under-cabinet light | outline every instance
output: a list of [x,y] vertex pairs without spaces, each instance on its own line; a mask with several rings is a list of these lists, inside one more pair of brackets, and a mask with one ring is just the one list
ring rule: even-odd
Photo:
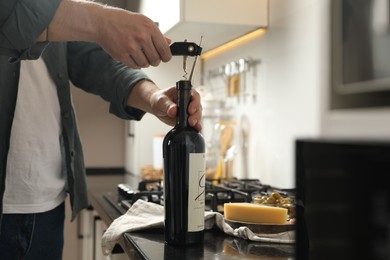
[[226,43],[208,51],[202,54],[201,57],[204,60],[217,55],[227,50],[252,39],[260,36],[264,34],[266,30],[263,28],[261,28],[254,31],[244,35],[240,37]]

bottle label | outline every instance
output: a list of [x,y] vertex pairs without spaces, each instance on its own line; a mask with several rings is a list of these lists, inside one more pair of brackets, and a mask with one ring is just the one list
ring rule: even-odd
[[188,232],[196,232],[204,230],[204,222],[205,200],[205,153],[189,153],[189,190],[188,213]]

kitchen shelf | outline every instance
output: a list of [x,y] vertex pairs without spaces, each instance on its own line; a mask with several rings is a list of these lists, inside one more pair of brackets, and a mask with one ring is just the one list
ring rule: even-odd
[[247,103],[248,102],[256,102],[256,84],[253,82],[257,79],[256,71],[256,67],[260,65],[261,61],[257,59],[253,59],[249,57],[246,57],[223,65],[216,69],[210,70],[203,74],[203,77],[208,87],[208,91],[212,96],[217,97],[222,100],[235,99],[239,102]]
[[268,0],[243,0],[239,1],[235,0],[167,0],[163,1],[147,0],[142,0],[140,6],[140,13],[144,14],[159,24],[160,30],[173,41],[180,41],[187,40],[193,42],[199,42],[202,35],[203,37],[202,45],[204,51],[212,49],[222,44],[230,41],[259,28],[264,28],[268,26]]

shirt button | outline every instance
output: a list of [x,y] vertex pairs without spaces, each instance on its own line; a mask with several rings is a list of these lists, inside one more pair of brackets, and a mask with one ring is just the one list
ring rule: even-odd
[[75,153],[76,152],[72,151],[70,153],[71,157],[74,157]]
[[58,79],[61,79],[65,76],[61,73],[58,73],[57,76]]

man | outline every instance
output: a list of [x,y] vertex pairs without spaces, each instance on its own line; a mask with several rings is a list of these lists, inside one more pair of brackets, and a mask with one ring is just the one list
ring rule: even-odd
[[[100,96],[110,103],[110,112],[123,119],[140,120],[146,112],[151,113],[167,124],[174,125],[176,112],[175,88],[160,89],[139,69],[171,60],[169,46],[170,40],[165,38],[151,20],[144,16],[124,10],[86,1],[64,0],[38,0],[0,1],[0,214],[0,259],[61,259],[63,242],[64,200],[69,193],[73,220],[79,211],[88,206],[82,149],[70,96],[69,81],[86,91]],[[192,101],[189,107],[189,124],[200,132],[201,109],[199,93],[194,92]]]

